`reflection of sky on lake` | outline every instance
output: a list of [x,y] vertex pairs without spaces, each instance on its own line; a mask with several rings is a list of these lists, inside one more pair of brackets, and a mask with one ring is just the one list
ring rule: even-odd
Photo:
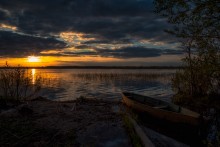
[[[39,69],[35,72],[39,72],[43,75],[49,78],[51,82],[41,91],[40,95],[55,100],[73,100],[80,96],[84,96],[90,98],[97,98],[97,99],[101,98],[111,100],[121,100],[121,94],[120,96],[121,91],[127,91],[134,92],[154,97],[169,101],[173,93],[171,89],[170,79],[171,75],[175,70],[163,70],[141,69],[51,69],[39,70]],[[102,73],[109,74],[107,73],[116,74],[126,74],[131,74],[135,76],[135,78],[123,77],[123,76],[115,78],[108,78],[105,80],[97,78],[93,79],[88,79],[77,76],[81,74],[92,75],[98,73]],[[145,74],[154,73],[163,75],[155,79],[148,79],[140,77],[136,77],[135,74],[141,74],[139,73]]]

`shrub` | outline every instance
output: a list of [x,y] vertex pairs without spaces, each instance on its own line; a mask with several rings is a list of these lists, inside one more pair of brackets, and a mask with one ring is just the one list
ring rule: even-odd
[[34,77],[29,69],[26,69],[20,66],[18,66],[14,68],[7,66],[6,68],[2,69],[0,69],[0,98],[4,101],[17,101],[17,102],[26,100],[31,97],[32,97],[39,92],[40,89],[42,84],[42,77],[39,75],[35,75]]

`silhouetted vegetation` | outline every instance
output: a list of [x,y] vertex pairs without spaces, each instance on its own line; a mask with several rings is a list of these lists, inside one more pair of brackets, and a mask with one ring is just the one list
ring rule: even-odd
[[1,69],[0,72],[0,101],[1,105],[5,105],[7,102],[18,103],[34,96],[40,89],[41,88],[43,79],[42,78],[40,75],[32,75],[31,71],[21,67],[19,66],[15,68],[9,68]]
[[[187,1],[179,0],[181,1],[171,0],[156,0],[155,4],[156,6],[156,12],[160,13],[167,18],[169,23],[173,24],[173,29],[166,31],[176,36],[182,40],[182,47],[185,51],[185,56],[183,60],[184,65],[186,68],[178,70],[173,79],[173,89],[177,92],[179,96],[182,95],[182,97],[177,97],[179,98],[175,100],[185,101],[190,101],[194,98],[198,98],[197,101],[200,101],[200,98],[206,98],[209,100],[212,98],[217,98],[220,94],[220,45],[220,23],[219,19],[220,9],[220,2],[207,0],[201,1],[195,0]],[[188,100],[185,98],[189,98]]]
[[[40,66],[42,67],[36,66],[38,67],[24,67],[22,68],[34,69],[32,68],[37,69],[180,69],[185,67],[179,66]],[[0,67],[0,69],[11,68],[17,68],[15,67]]]
[[126,80],[124,81],[131,80],[143,80],[147,81],[164,80],[170,80],[173,75],[172,73],[105,73],[99,72],[101,73],[96,72],[98,73],[83,73],[73,74],[74,78],[75,77],[81,78],[86,80],[101,81],[121,81]]
[[219,134],[220,130],[219,128],[220,96],[220,23],[219,19],[220,11],[220,1],[214,0],[192,0],[188,1],[182,0],[156,0],[155,3],[156,8],[156,12],[167,18],[169,23],[173,24],[173,29],[166,31],[180,38],[182,43],[181,47],[185,52],[185,56],[182,60],[186,68],[178,70],[173,78],[172,83],[173,88],[176,93],[173,99],[174,102],[196,110],[202,113],[207,112],[208,117],[210,121],[207,130],[210,130],[206,132],[207,136],[204,142],[207,146],[220,146],[220,140]]

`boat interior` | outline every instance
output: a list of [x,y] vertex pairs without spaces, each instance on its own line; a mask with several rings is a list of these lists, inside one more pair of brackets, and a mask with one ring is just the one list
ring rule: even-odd
[[122,93],[128,98],[143,104],[145,104],[149,106],[157,109],[161,109],[174,112],[179,113],[181,112],[181,107],[177,105],[173,104],[157,99],[146,96],[144,96],[137,94],[126,92]]

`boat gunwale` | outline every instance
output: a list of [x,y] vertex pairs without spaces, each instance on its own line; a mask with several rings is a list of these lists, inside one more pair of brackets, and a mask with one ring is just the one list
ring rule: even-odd
[[[123,94],[126,93],[132,94],[134,95],[147,97],[153,99],[155,99],[147,96],[146,96],[134,93],[126,92],[122,92],[123,95],[128,99],[134,103],[138,104],[139,105],[145,106],[146,108],[146,106],[150,108],[154,108],[152,109],[168,113],[172,113],[176,115],[182,115],[188,117],[195,118],[199,119],[200,118],[200,114],[198,113],[183,107],[179,106],[180,108],[184,110],[184,109],[191,112],[195,114],[196,115],[189,115],[181,113],[182,112],[170,111],[165,109],[155,108],[151,106],[146,104],[142,104],[141,102],[137,101],[134,100],[130,98]],[[178,105],[171,103],[166,102],[155,98],[156,100],[164,102],[168,104],[169,105],[167,106],[172,105],[178,106]]]

